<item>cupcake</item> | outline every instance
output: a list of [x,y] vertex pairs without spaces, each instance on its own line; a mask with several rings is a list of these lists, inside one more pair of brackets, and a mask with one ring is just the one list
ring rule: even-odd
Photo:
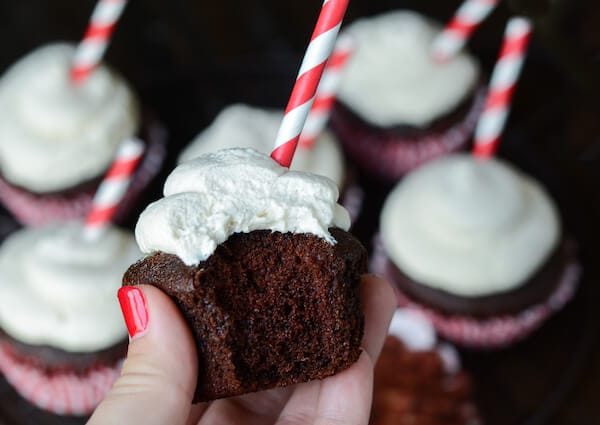
[[398,309],[395,314],[390,325],[389,333],[375,368],[373,402],[370,425],[392,425],[408,423],[415,425],[476,425],[481,423],[477,409],[472,400],[472,385],[470,376],[461,369],[460,360],[456,350],[452,345],[438,343],[433,326],[424,316],[411,310]]
[[391,191],[383,206],[380,221],[380,241],[377,245],[372,267],[396,283],[400,304],[423,311],[433,322],[440,334],[457,343],[470,347],[489,348],[503,347],[525,338],[571,298],[577,286],[579,270],[574,243],[563,229],[557,208],[551,198],[539,183],[500,159],[481,160],[466,154],[455,154],[428,163],[409,174]]
[[148,284],[156,286],[173,298],[189,325],[197,345],[199,373],[194,402],[206,401],[324,378],[347,368],[359,358],[364,321],[359,300],[359,278],[366,270],[366,250],[347,230],[350,223],[348,213],[337,203],[338,189],[327,177],[283,168],[268,156],[251,149],[234,148],[203,155],[178,166],[166,180],[163,199],[149,205],[141,215],[136,227],[136,240],[146,257],[129,268],[122,281],[125,286]]
[[127,334],[115,295],[123,272],[131,262],[141,257],[132,234],[111,226],[99,240],[89,241],[82,237],[83,227],[80,221],[23,229],[10,235],[0,247],[0,371],[18,394],[29,403],[38,408],[56,415],[85,415],[91,412],[104,396],[120,373],[120,364],[126,352]]
[[388,181],[395,181],[411,169],[433,158],[465,147],[471,136],[484,100],[478,62],[464,51],[445,63],[435,62],[431,54],[431,43],[442,28],[439,24],[412,11],[395,11],[373,17],[356,20],[343,31],[355,40],[356,50],[349,59],[343,74],[331,119],[331,127],[351,158],[368,173]]
[[[241,104],[233,104],[222,110],[211,125],[200,133],[180,154],[178,162],[181,163],[195,158],[203,154],[214,152],[221,149],[238,147],[255,149],[266,154],[271,153],[283,116],[283,110],[272,110]],[[353,223],[357,218],[361,208],[363,193],[355,181],[355,177],[351,171],[346,168],[342,151],[337,141],[331,132],[326,130],[321,135],[310,150],[299,146],[295,154],[290,169],[309,172],[327,177],[334,181],[342,193],[341,198],[341,204],[349,210]]]
[[25,225],[40,225],[50,221],[83,217],[88,210],[96,187],[111,163],[119,144],[126,139],[136,136],[148,142],[145,157],[136,173],[127,197],[117,213],[116,220],[122,219],[137,197],[158,171],[163,159],[165,138],[162,129],[154,122],[142,118],[135,95],[124,80],[105,65],[100,65],[83,83],[76,85],[71,82],[69,71],[75,51],[75,46],[61,43],[48,45],[35,50],[9,68],[0,79],[0,201]]

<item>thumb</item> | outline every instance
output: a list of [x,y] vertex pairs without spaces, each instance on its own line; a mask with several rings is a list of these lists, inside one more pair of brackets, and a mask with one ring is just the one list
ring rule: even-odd
[[189,414],[197,376],[197,356],[192,336],[178,309],[171,299],[155,287],[143,285],[134,287],[122,287],[119,291],[118,296],[130,336],[130,341],[127,358],[124,363],[122,373],[107,396],[97,408],[87,424],[95,425],[132,423],[147,424],[185,424]]

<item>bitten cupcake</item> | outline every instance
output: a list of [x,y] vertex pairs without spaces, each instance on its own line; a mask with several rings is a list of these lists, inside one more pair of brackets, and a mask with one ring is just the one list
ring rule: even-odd
[[391,191],[383,206],[380,222],[380,239],[372,265],[374,269],[384,274],[397,284],[400,304],[421,310],[430,318],[442,336],[465,346],[487,348],[502,347],[523,339],[537,328],[572,297],[578,282],[579,270],[574,243],[562,228],[557,208],[551,198],[539,183],[502,160],[494,158],[482,160],[466,154],[455,154],[428,163],[409,174]]
[[91,412],[104,396],[120,373],[120,363],[126,353],[127,334],[115,295],[123,272],[129,264],[142,256],[131,233],[110,226],[98,240],[90,241],[83,238],[83,227],[80,221],[19,230],[5,240],[0,249],[0,371],[21,397],[40,409],[59,415],[85,415]]
[[[283,110],[261,108],[243,104],[233,104],[222,110],[211,125],[200,133],[182,152],[179,157],[179,163],[193,159],[203,154],[214,152],[221,149],[240,147],[245,148],[252,148],[264,153],[270,153],[283,117]],[[341,204],[348,209],[353,221],[358,217],[361,207],[363,195],[362,191],[355,183],[353,173],[346,168],[343,153],[336,139],[330,131],[324,131],[310,149],[298,147],[290,168],[294,170],[309,172],[328,177],[341,189]]]
[[398,309],[391,322],[389,332],[375,369],[373,401],[370,425],[394,425],[408,423],[415,425],[475,425],[481,423],[477,409],[472,400],[472,385],[470,377],[461,367],[458,353],[452,345],[438,343],[432,324],[422,315],[411,310]]
[[161,289],[174,299],[190,327],[197,346],[199,373],[194,402],[205,401],[328,377],[347,368],[359,358],[364,321],[360,306],[359,281],[366,268],[366,250],[347,230],[350,224],[348,212],[337,203],[338,191],[332,180],[313,174],[289,170],[257,150],[236,148],[203,155],[178,166],[167,179],[164,189],[164,198],[150,205],[141,215],[136,227],[136,239],[146,257],[129,268],[123,279],[124,286],[151,284]]
[[116,215],[116,220],[122,218],[131,207],[135,199],[158,171],[163,160],[165,139],[162,129],[153,122],[143,123],[136,97],[126,82],[105,65],[101,65],[83,82],[76,84],[70,80],[69,73],[75,50],[73,45],[58,43],[38,48],[10,67],[0,79],[0,200],[23,224],[38,225],[55,220],[82,217],[87,212],[94,192],[102,176],[109,166],[120,143],[136,135],[147,143],[146,155],[136,174],[127,196]]
[[331,126],[350,157],[367,172],[389,181],[397,180],[408,171],[433,158],[465,147],[471,136],[483,103],[484,92],[481,88],[479,65],[473,57],[462,51],[445,63],[437,63],[431,55],[431,43],[443,26],[412,11],[394,11],[373,17],[356,20],[343,31],[355,40],[356,49],[344,69],[335,107],[331,119]]

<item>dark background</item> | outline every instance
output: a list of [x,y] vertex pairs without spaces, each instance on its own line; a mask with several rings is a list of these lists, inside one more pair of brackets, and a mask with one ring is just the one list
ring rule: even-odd
[[[516,96],[513,112],[499,153],[542,180],[559,202],[567,228],[578,238],[585,274],[576,300],[531,338],[509,350],[487,353],[463,351],[465,365],[475,377],[477,399],[488,424],[600,424],[600,346],[597,332],[600,324],[597,251],[599,231],[600,119],[600,3],[596,0],[506,0],[481,27],[468,45],[489,73],[498,51],[505,22],[512,13],[526,13],[535,20],[536,31]],[[238,100],[264,106],[284,107],[320,7],[321,1],[234,1],[134,0],[127,6],[105,60],[125,76],[139,94],[143,103],[160,117],[170,132],[169,157],[162,176],[172,168],[179,149],[212,120],[221,107]],[[0,0],[0,71],[37,46],[56,40],[78,40],[84,31],[95,2],[91,0]],[[351,0],[346,21],[396,8],[412,8],[447,22],[460,1],[453,0],[389,1]],[[367,246],[376,227],[379,205],[390,187],[361,175],[368,192],[363,215],[356,227],[356,233]],[[0,423],[7,404],[0,401]],[[159,186],[149,197],[159,197]]]

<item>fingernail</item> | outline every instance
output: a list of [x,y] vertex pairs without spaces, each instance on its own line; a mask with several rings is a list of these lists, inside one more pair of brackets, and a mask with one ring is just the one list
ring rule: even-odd
[[143,293],[139,288],[130,286],[123,286],[118,291],[118,297],[121,308],[128,331],[131,339],[142,334],[147,328],[149,318],[145,298]]

